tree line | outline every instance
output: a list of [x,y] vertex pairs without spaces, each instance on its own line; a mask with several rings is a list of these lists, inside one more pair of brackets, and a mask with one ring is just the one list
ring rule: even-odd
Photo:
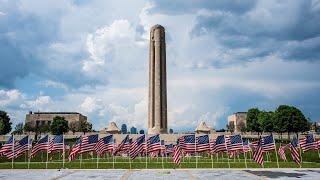
[[[242,124],[238,124],[238,128],[242,132],[257,132],[258,135],[264,132],[271,133],[275,132],[279,134],[281,138],[284,133],[287,133],[289,138],[290,133],[294,133],[296,134],[305,132],[309,131],[312,124],[310,120],[306,118],[302,112],[297,108],[293,106],[284,105],[280,105],[275,111],[265,111],[258,108],[252,108],[248,110],[247,115],[246,121],[246,125]],[[233,124],[226,125],[231,132],[235,128]]]

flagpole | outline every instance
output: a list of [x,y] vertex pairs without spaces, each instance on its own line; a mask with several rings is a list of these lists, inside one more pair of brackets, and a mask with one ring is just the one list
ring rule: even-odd
[[[245,160],[245,167],[248,168],[247,165],[246,156],[246,152],[244,150],[243,139],[241,137],[242,141],[242,146]],[[248,147],[249,145],[249,140],[248,142]]]
[[211,158],[212,170],[213,168],[213,155],[211,153]]
[[62,134],[63,142],[63,169],[65,166],[65,145],[64,134]]
[[82,154],[81,152],[80,159],[80,168],[81,170],[82,162]]
[[229,169],[230,167],[230,160],[228,154],[228,149],[226,143],[226,136],[224,136],[224,141],[226,149],[227,149],[227,153],[228,163]]
[[99,157],[97,152],[96,151],[97,163],[96,167],[98,170],[99,166],[98,164],[99,162]]
[[301,141],[297,140],[299,142],[299,146],[300,156],[301,162],[300,169],[302,165],[302,154],[300,142]]
[[14,166],[14,162],[15,150],[15,142],[14,135],[11,136],[13,136],[12,143],[12,150],[13,154],[12,161],[12,170]]
[[277,167],[279,168],[278,154],[277,153],[275,140],[272,134],[274,144],[275,146],[275,151],[277,163]]
[[[131,164],[130,151],[131,147],[130,147],[129,146],[129,150],[128,153],[129,151],[128,155],[130,168],[131,170]],[[130,143],[130,139],[129,137],[129,141]],[[131,143],[130,145],[131,146]]]
[[194,153],[196,157],[196,169],[198,165],[198,159],[196,147],[197,145],[196,140],[197,142],[196,138],[196,134],[195,133],[194,138],[195,142],[194,140],[195,144],[195,153]]
[[28,150],[27,154],[29,154],[28,157],[28,170],[30,167],[30,137],[28,134]]
[[[110,156],[111,154],[112,156],[113,162],[113,170],[115,166],[115,155],[113,155],[110,152]],[[115,148],[115,141],[113,139],[113,152]]]
[[148,158],[147,154],[148,156],[148,146],[147,139],[147,135],[145,135],[145,142],[146,148],[145,146],[146,150],[146,155],[145,153],[146,159],[146,163],[145,166],[147,170],[147,164]]
[[49,142],[49,135],[46,136],[48,136],[47,143],[47,151],[46,164],[46,170],[48,167],[48,156]]

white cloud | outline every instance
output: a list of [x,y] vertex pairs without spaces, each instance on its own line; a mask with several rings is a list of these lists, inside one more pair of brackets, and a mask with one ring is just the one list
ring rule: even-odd
[[1,90],[0,88],[0,106],[2,107],[13,104],[14,103],[15,103],[22,98],[22,95],[20,91],[16,89],[9,90],[5,91],[7,90]]
[[49,87],[58,88],[66,90],[68,90],[68,89],[67,85],[66,85],[62,83],[50,80],[44,80],[46,81],[39,82],[39,84],[45,87]]
[[0,11],[0,16],[2,16],[6,15],[6,13]]
[[108,59],[110,61],[112,53],[116,48],[120,48],[128,44],[133,41],[133,37],[135,36],[135,32],[133,28],[130,24],[128,20],[115,20],[110,26],[106,26],[98,29],[92,34],[88,34],[86,43],[87,49],[90,55],[89,59],[84,60],[83,65],[83,71],[91,73],[96,73],[96,70],[104,66]]

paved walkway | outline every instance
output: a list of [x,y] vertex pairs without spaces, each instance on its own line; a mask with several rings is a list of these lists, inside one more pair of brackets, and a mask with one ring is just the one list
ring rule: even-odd
[[248,180],[253,179],[315,179],[319,179],[320,173],[320,169],[263,169],[265,170],[257,169],[218,169],[207,169],[197,170],[193,169],[165,170],[72,170],[68,170],[0,170],[0,179],[19,180],[30,180],[28,179],[37,180],[49,179],[56,180],[60,179],[63,180],[70,180],[93,179],[99,180],[106,179],[114,180],[119,179],[127,179],[131,180],[138,179],[140,180],[149,179],[169,180],[174,179],[179,180],[192,179],[203,179],[207,180],[212,179]]

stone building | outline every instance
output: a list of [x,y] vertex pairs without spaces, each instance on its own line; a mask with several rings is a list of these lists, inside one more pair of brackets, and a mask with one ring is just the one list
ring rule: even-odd
[[101,130],[100,129],[100,133],[105,134],[105,133],[110,134],[120,134],[121,132],[121,131],[117,126],[115,122],[110,122],[107,128],[105,128]]
[[243,123],[246,128],[246,124],[247,112],[237,112],[229,116],[228,117],[228,124],[229,126],[230,122],[234,124],[235,129],[234,132],[237,133],[241,132],[240,127],[241,127],[241,123],[242,125]]
[[25,124],[30,123],[31,126],[36,127],[47,124],[50,125],[53,120],[53,118],[57,116],[64,117],[66,121],[68,121],[69,125],[72,121],[73,122],[87,121],[87,117],[79,113],[75,112],[32,112],[30,111],[28,115],[27,113],[25,120]]
[[207,126],[205,122],[201,121],[197,128],[195,129],[195,133],[200,134],[209,134],[213,132],[213,129],[208,126]]

